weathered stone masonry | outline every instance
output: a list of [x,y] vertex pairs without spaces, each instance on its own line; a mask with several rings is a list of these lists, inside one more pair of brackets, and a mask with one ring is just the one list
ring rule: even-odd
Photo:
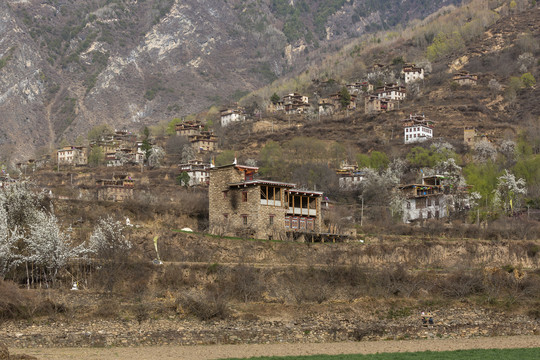
[[210,169],[209,202],[209,221],[212,232],[224,234],[242,234],[260,238],[282,238],[286,232],[295,231],[320,233],[322,223],[320,214],[322,193],[318,192],[296,190],[294,184],[263,180],[253,178],[259,168],[237,165],[230,165]]

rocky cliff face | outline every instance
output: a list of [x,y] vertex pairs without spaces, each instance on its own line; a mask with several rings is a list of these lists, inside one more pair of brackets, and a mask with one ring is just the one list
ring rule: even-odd
[[421,17],[455,0],[434,1],[423,7],[420,0],[387,1],[384,6],[369,0],[300,1],[266,0],[262,2],[193,0],[6,0],[0,4],[0,112],[2,120],[0,131],[0,143],[4,157],[21,158],[33,156],[35,149],[83,134],[94,125],[106,122],[117,128],[125,127],[135,129],[148,124],[199,111],[211,106],[229,102],[289,72],[301,69],[308,61],[318,57],[331,44],[371,30],[381,29],[415,17]]

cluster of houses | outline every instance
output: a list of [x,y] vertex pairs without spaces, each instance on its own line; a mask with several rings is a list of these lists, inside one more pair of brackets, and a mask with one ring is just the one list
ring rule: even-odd
[[83,146],[75,146],[71,145],[63,147],[57,151],[57,165],[82,166],[88,164],[88,156],[90,151],[95,147],[100,147],[104,153],[106,166],[121,166],[127,164],[140,164],[144,162],[145,157],[145,153],[142,148],[143,143],[137,140],[137,136],[125,130],[116,130],[114,134],[91,142],[89,147]]
[[[323,233],[322,216],[328,202],[321,192],[296,188],[296,184],[259,179],[257,167],[234,164],[216,167],[199,159],[195,159],[178,165],[179,172],[187,174],[189,178],[183,177],[186,186],[208,186],[209,200],[209,221],[212,231],[236,236],[240,233],[259,238],[278,239],[295,234],[313,238]],[[366,114],[389,111],[399,108],[401,102],[407,98],[407,85],[424,79],[424,69],[413,64],[404,64],[401,73],[404,84],[390,83],[377,87],[366,81],[347,84],[348,95],[340,91],[318,100],[317,106],[318,115],[331,115],[340,111],[356,110],[358,101],[363,95]],[[444,177],[440,175],[424,176],[420,183],[401,185],[403,222],[408,223],[423,219],[447,217],[453,201],[448,197]],[[145,161],[145,153],[135,135],[122,130],[109,137],[90,143],[90,149],[97,145],[103,149],[107,166],[119,166],[130,163],[141,164]],[[176,135],[186,137],[195,152],[200,153],[218,151],[218,138],[199,121],[185,121],[175,126]],[[127,174],[114,174],[111,179],[100,179],[96,181],[98,201],[123,201],[134,196],[135,181]],[[422,114],[412,114],[402,120],[404,143],[408,144],[422,142],[433,138],[434,122]],[[315,109],[310,105],[308,96],[297,93],[289,93],[267,105],[267,113],[297,115],[313,113]],[[67,146],[57,151],[57,165],[87,165],[89,148],[81,146]],[[343,163],[340,169],[336,170],[341,188],[351,190],[358,187],[365,178],[365,173],[356,166]],[[226,127],[233,123],[245,121],[247,117],[245,109],[236,105],[220,110],[220,125]],[[464,128],[464,143],[470,146],[482,141],[489,141],[486,136],[471,128]],[[459,85],[476,85],[479,76],[463,71],[454,74],[453,81]],[[375,67],[385,68],[376,63]]]
[[290,115],[299,114],[308,114],[313,112],[310,104],[308,96],[303,95],[296,93],[290,93],[285,95],[279,100],[275,102],[270,102],[267,107],[267,113],[282,113]]
[[186,121],[175,125],[176,136],[183,136],[187,138],[191,144],[192,148],[198,153],[202,153],[216,151],[218,148],[218,138],[212,131],[206,130],[200,122],[196,121]]
[[[399,108],[400,103],[406,99],[407,93],[405,86],[398,84],[387,84],[370,91],[366,91],[364,108],[366,114],[391,111]],[[405,64],[402,69],[401,74],[405,84],[410,84],[424,79],[424,69],[414,64]],[[385,66],[377,63],[375,67],[384,68]]]

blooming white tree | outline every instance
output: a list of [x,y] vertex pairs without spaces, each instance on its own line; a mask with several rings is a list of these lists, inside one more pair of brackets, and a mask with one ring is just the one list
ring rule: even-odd
[[499,151],[503,154],[509,163],[513,163],[516,159],[517,153],[517,146],[515,142],[511,140],[505,140],[500,144],[499,149]]
[[7,213],[2,204],[0,202],[0,279],[4,279],[7,272],[17,265],[21,258],[17,251],[16,243],[23,237],[18,233],[16,228],[12,230],[8,226],[8,218]]
[[187,163],[192,160],[196,158],[196,156],[195,151],[191,145],[191,144],[187,143],[189,144],[184,145],[182,149],[181,155],[181,159],[182,163]]
[[148,157],[148,164],[151,166],[159,166],[165,156],[165,152],[162,147],[157,146],[153,146],[150,150],[150,153]]
[[46,197],[45,192],[39,192],[37,193],[30,190],[30,184],[26,182],[16,182],[5,188],[4,187],[0,193],[0,202],[6,211],[8,227],[12,230],[16,228],[23,232],[28,226],[28,225],[36,220],[37,213],[44,209],[43,203]]
[[36,217],[36,221],[30,225],[30,234],[25,240],[28,254],[25,260],[32,262],[42,270],[45,276],[45,281],[50,280],[54,283],[59,270],[63,268],[67,265],[69,260],[77,257],[87,251],[83,245],[73,246],[70,236],[62,231],[54,214],[48,214],[44,212],[39,212]]
[[396,188],[400,181],[406,163],[400,159],[394,159],[386,169],[381,172],[371,168],[364,168],[360,170],[364,173],[364,180],[360,183],[359,188],[361,191],[361,196],[365,202],[374,206],[379,206],[386,207],[389,205],[393,215],[400,214],[403,197],[400,191]]
[[120,221],[116,221],[110,215],[105,218],[100,218],[90,238],[89,247],[89,251],[90,251],[100,258],[105,259],[113,259],[119,256],[124,256],[132,247],[132,243],[123,235],[124,226]]
[[459,212],[470,209],[475,206],[481,195],[475,192],[469,193],[467,190],[467,184],[462,174],[462,169],[456,162],[454,158],[450,158],[447,160],[437,163],[434,169],[437,174],[444,176],[444,182],[445,192],[448,196],[447,203],[451,206],[453,211]]
[[497,151],[491,142],[487,141],[481,141],[476,143],[474,147],[474,151],[473,160],[476,162],[484,163],[489,160],[494,161],[497,155]]
[[116,221],[110,215],[105,218],[100,218],[90,238],[90,251],[95,254],[97,258],[101,260],[100,272],[105,278],[104,286],[107,291],[112,292],[117,281],[122,271],[122,267],[125,263],[130,249],[132,248],[132,243],[123,235],[124,226],[120,221]]
[[515,207],[519,207],[521,204],[522,197],[527,193],[525,180],[521,178],[516,181],[515,175],[505,170],[504,174],[498,177],[498,182],[496,190],[494,192],[494,204],[502,209],[507,214],[511,213]]
[[517,63],[518,63],[520,72],[524,73],[528,71],[528,70],[534,62],[535,59],[533,54],[529,52],[522,53],[524,54],[519,55]]

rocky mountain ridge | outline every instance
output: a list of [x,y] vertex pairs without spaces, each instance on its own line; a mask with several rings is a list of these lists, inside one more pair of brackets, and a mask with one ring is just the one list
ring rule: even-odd
[[200,111],[210,106],[230,102],[280,76],[300,70],[308,63],[317,59],[325,52],[337,48],[349,38],[366,32],[384,28],[427,14],[456,1],[387,1],[384,5],[371,1],[295,1],[270,0],[259,2],[231,1],[227,2],[162,0],[101,0],[85,1],[63,0],[9,0],[0,4],[0,30],[3,34],[0,44],[0,109],[2,116],[0,143],[5,157],[18,159],[33,157],[36,149],[57,143],[64,138],[72,140],[95,125],[106,122],[115,127],[137,129],[144,125]]

